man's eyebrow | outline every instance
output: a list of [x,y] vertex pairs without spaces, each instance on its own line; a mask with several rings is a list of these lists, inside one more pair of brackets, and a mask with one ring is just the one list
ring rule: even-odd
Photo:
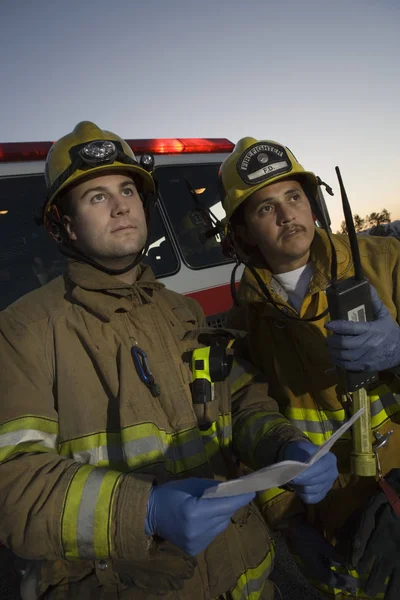
[[[108,188],[105,186],[95,186],[95,187],[87,189],[82,195],[80,199],[82,200],[86,195],[92,192],[107,192]],[[120,189],[129,186],[127,185],[132,185],[136,188],[134,181],[130,179],[128,179],[120,183]]]
[[136,186],[135,182],[131,179],[127,179],[122,182],[121,181],[120,188],[125,187],[128,185],[133,185],[135,188]]
[[[277,200],[277,196],[268,196],[262,199],[261,199],[257,202],[257,206],[264,202],[270,202],[276,200]],[[292,188],[288,190],[283,194],[286,196],[287,196],[296,192],[300,192],[300,188],[295,187],[297,188]]]
[[102,191],[103,192],[107,191],[107,188],[103,186],[95,186],[97,187],[89,188],[82,194],[82,195],[80,199],[82,200],[85,196],[92,192],[98,192]]
[[284,195],[287,196],[287,195],[291,195],[291,194],[299,192],[301,189],[300,187],[296,187],[286,191]]

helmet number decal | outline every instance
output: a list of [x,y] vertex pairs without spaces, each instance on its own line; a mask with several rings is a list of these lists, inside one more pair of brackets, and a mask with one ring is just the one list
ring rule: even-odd
[[259,143],[259,142],[249,147],[240,157],[237,163],[237,170],[240,177],[246,184],[253,185],[284,173],[290,172],[293,168],[293,166],[284,147],[276,144],[268,143]]

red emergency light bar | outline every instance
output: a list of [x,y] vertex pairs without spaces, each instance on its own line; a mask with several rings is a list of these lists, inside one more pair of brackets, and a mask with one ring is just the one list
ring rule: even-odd
[[[219,153],[230,152],[233,150],[234,144],[227,139],[221,138],[169,138],[167,139],[138,139],[126,140],[134,152],[138,154],[143,154],[147,153],[154,154],[209,153]],[[53,143],[54,142],[21,142],[19,143],[0,143],[0,163],[15,162],[40,161],[45,160],[47,154]]]
[[40,161],[45,160],[48,152],[52,145],[52,142],[22,142],[20,143],[0,143],[0,163],[13,162]]
[[169,154],[192,153],[216,153],[231,152],[235,145],[227,139],[221,138],[169,138],[167,139],[142,139],[126,140],[134,152],[138,154],[150,153],[151,154]]

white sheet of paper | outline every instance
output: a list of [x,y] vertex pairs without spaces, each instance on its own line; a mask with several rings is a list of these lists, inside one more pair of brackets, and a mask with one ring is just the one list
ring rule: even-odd
[[361,408],[324,443],[319,449],[306,463],[294,461],[283,461],[257,471],[237,479],[220,483],[213,487],[209,488],[203,493],[202,498],[218,498],[238,495],[251,492],[257,492],[284,485],[303,472],[328,452],[334,444],[354,423],[361,415],[366,408]]

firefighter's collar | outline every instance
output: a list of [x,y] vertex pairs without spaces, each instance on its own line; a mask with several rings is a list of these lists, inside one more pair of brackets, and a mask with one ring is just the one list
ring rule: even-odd
[[166,287],[155,279],[150,267],[142,264],[138,265],[138,276],[133,285],[125,283],[112,276],[100,271],[86,263],[70,260],[68,264],[66,276],[73,285],[71,293],[74,300],[82,305],[103,320],[109,321],[115,312],[129,312],[134,304],[152,302],[153,292]]

